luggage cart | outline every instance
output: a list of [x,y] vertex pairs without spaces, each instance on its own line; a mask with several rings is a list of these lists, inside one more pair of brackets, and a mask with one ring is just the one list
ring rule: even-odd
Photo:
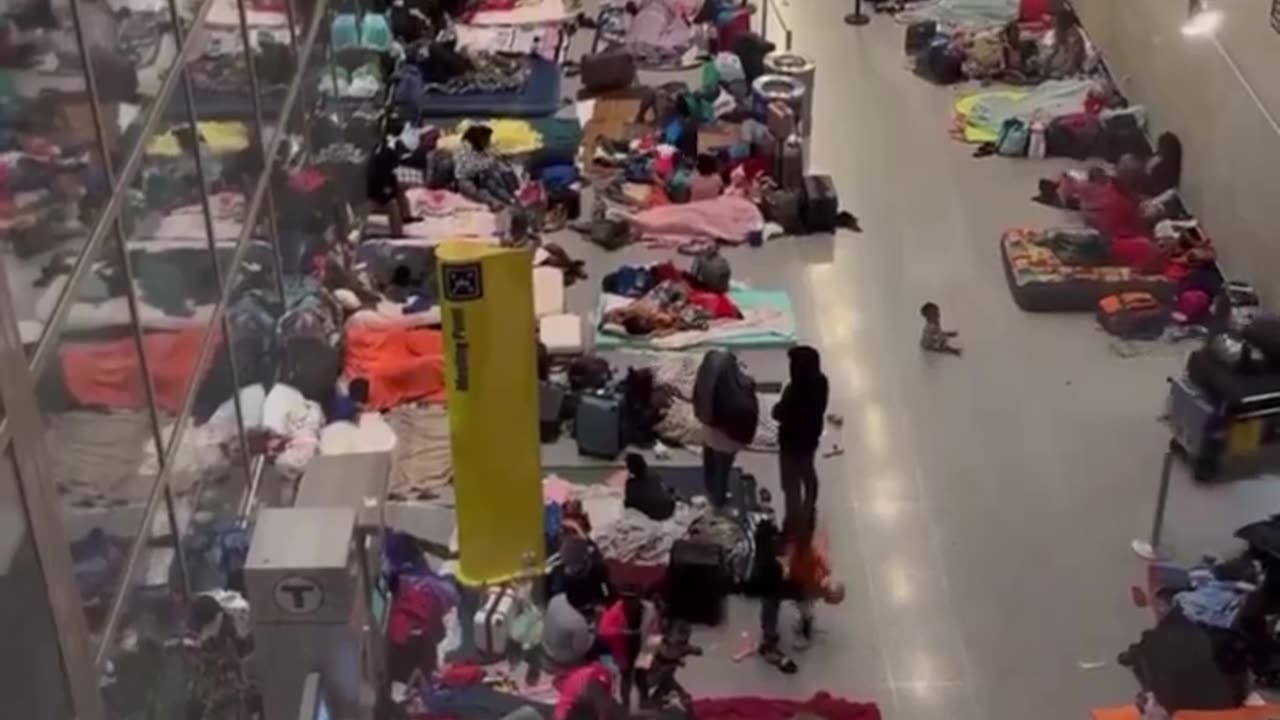
[[1174,443],[1191,466],[1195,480],[1204,482],[1248,475],[1273,469],[1280,470],[1280,392],[1270,392],[1239,398],[1228,407],[1225,403],[1215,402],[1186,376],[1170,379],[1166,411],[1166,420],[1171,430]]

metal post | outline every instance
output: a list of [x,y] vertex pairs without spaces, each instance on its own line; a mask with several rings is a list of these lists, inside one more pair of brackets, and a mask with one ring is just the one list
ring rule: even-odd
[[847,25],[856,26],[864,26],[870,23],[870,17],[862,12],[862,0],[855,0],[855,8],[853,12],[845,15],[844,21]]
[[1135,539],[1131,541],[1131,547],[1138,556],[1149,561],[1168,558],[1168,549],[1162,546],[1162,533],[1174,459],[1174,448],[1170,447],[1163,456],[1156,506],[1149,540]]

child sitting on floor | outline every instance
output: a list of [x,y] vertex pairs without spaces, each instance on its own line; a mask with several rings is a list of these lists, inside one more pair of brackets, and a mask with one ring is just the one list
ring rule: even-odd
[[925,322],[920,342],[922,349],[932,352],[945,353],[959,356],[963,351],[952,343],[952,340],[958,336],[958,332],[944,330],[941,326],[940,308],[936,303],[928,302],[921,307],[920,313]]
[[781,533],[770,518],[758,523],[754,537],[756,555],[746,591],[761,598],[761,642],[757,651],[765,661],[787,674],[795,673],[798,668],[794,660],[785,654],[780,646],[778,624],[782,600],[795,602],[800,614],[797,632],[804,643],[810,641],[813,633],[814,615],[813,605],[817,599],[834,606],[842,603],[845,595],[844,585],[833,577],[827,560],[811,540],[803,544],[794,543],[785,547]]

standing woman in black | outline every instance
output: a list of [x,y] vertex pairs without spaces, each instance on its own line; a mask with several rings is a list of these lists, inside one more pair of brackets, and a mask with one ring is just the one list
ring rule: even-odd
[[798,346],[788,351],[790,366],[790,379],[771,415],[779,424],[779,459],[780,479],[785,505],[783,532],[787,540],[807,542],[812,536],[816,523],[816,503],[818,491],[815,458],[822,432],[829,398],[829,383],[821,369],[820,354],[811,346]]

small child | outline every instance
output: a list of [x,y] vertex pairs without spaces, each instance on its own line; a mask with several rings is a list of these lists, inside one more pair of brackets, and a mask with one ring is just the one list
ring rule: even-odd
[[820,600],[827,604],[838,605],[844,601],[845,585],[832,576],[828,562],[812,541],[802,544],[794,544],[784,547],[783,537],[771,519],[758,523],[754,536],[755,552],[752,573],[745,590],[761,598],[761,642],[757,651],[763,660],[786,674],[794,674],[798,669],[797,663],[781,649],[778,625],[782,600],[790,600],[796,604],[801,618],[797,629],[801,640],[806,643],[812,639],[815,601]]
[[958,336],[958,332],[942,330],[940,308],[936,303],[927,302],[920,308],[920,313],[925,322],[920,342],[922,349],[932,352],[952,354],[958,356],[962,354],[962,349],[953,344],[952,340]]

